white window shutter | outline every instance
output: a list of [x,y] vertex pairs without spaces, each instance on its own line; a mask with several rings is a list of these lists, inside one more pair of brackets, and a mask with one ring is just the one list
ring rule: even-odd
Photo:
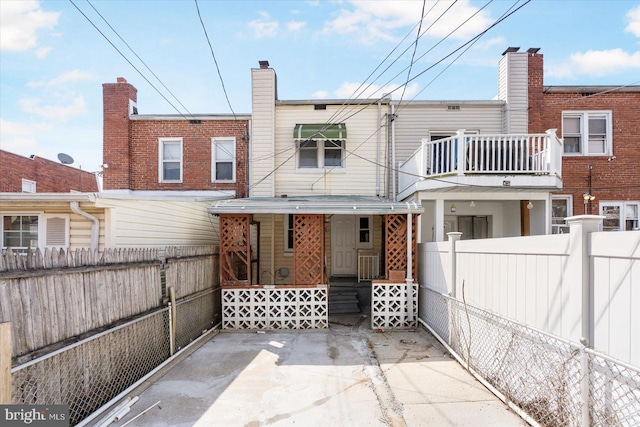
[[65,248],[69,246],[68,217],[57,216],[46,217],[45,246],[50,247]]

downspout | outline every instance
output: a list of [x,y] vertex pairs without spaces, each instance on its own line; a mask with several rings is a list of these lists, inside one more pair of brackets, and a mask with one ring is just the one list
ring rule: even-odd
[[80,209],[78,201],[70,202],[70,207],[73,212],[83,217],[88,219],[92,222],[91,229],[91,242],[90,244],[91,250],[97,250],[99,241],[99,219],[92,215]]
[[392,162],[390,171],[392,176],[392,200],[396,201],[397,196],[396,191],[396,157],[395,134],[395,105],[391,104],[391,134],[392,156]]
[[381,129],[382,126],[381,121],[381,99],[378,99],[378,117],[377,138],[376,161],[376,181],[375,186],[376,196],[380,196],[380,164],[379,166],[380,159]]

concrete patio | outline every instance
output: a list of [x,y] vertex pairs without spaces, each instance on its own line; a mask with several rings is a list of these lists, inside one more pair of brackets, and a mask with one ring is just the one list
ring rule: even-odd
[[124,426],[290,426],[522,426],[527,424],[462,368],[426,330],[389,332],[371,330],[368,317],[361,315],[331,316],[330,329],[310,331],[220,332],[141,394],[129,413],[113,425]]

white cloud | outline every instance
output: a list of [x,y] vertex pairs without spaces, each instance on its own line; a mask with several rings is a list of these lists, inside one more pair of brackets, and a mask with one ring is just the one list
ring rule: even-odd
[[37,147],[36,135],[36,131],[43,130],[43,126],[29,124],[9,121],[0,118],[0,139],[2,148],[8,151],[17,153],[24,152],[25,149],[31,149]]
[[619,48],[614,49],[597,51],[592,50],[582,53],[578,53],[571,55],[568,61],[560,65],[554,66],[549,68],[548,75],[556,77],[573,77],[579,75],[584,75],[598,77],[626,72],[635,69],[640,69],[640,51],[633,53],[626,52]]
[[[336,98],[343,99],[354,98],[378,98],[390,94],[393,99],[399,99],[402,94],[402,89],[400,85],[395,85],[393,84],[382,87],[377,85],[363,86],[359,83],[351,82],[344,82],[340,87],[333,92]],[[414,95],[418,93],[419,87],[419,83],[413,83],[408,86],[404,95],[404,99],[411,99]]]
[[326,99],[329,97],[329,93],[328,92],[323,90],[319,90],[312,94],[313,99],[314,98],[321,99]]
[[[60,12],[48,12],[41,9],[38,1],[32,0],[23,0],[21,1],[0,1],[0,50],[19,52],[30,50],[38,47],[38,31],[42,29],[50,29],[57,25]],[[45,50],[40,50],[36,53],[40,56],[47,53],[46,47]]]
[[303,28],[306,24],[306,22],[300,21],[291,21],[287,23],[287,29],[290,31],[298,31]]
[[270,15],[266,12],[258,12],[261,18],[251,21],[247,25],[253,30],[254,34],[257,38],[270,37],[276,37],[279,26],[279,23],[276,21],[271,19]]
[[42,81],[28,82],[27,86],[34,88],[39,87],[55,87],[65,83],[70,82],[86,80],[91,80],[91,74],[75,69],[74,70],[63,73],[57,77],[49,81]]
[[[422,2],[401,2],[389,0],[379,1],[350,1],[351,9],[344,8],[339,11],[335,20],[325,22],[324,33],[329,34],[356,34],[356,39],[363,43],[371,44],[383,40],[397,40],[394,31],[399,30],[405,31],[417,25],[422,9]],[[427,36],[438,38],[445,36],[459,25],[464,24],[451,37],[458,39],[466,39],[479,33],[488,27],[492,21],[487,11],[481,11],[471,19],[471,16],[478,11],[477,7],[470,4],[470,0],[461,0],[456,3],[447,11],[451,3],[428,0],[425,9],[426,16],[422,26],[423,35],[428,28]]]
[[629,23],[625,29],[625,32],[631,33],[637,37],[640,37],[640,5],[639,5],[629,11],[626,16],[629,22]]
[[41,106],[41,99],[28,98],[30,99],[21,99],[18,103],[21,109],[25,112],[37,115],[45,119],[65,122],[75,117],[86,113],[86,108],[85,101],[83,96],[77,96],[71,104],[65,106],[57,105],[49,105]]

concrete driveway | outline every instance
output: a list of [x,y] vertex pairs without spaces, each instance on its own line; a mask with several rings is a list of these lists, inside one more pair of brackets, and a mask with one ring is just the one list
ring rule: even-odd
[[129,413],[115,425],[140,426],[305,426],[521,426],[528,425],[461,367],[427,331],[380,332],[369,329],[369,318],[360,315],[333,317],[329,330],[272,332],[221,332],[177,365],[162,378],[141,394]]

